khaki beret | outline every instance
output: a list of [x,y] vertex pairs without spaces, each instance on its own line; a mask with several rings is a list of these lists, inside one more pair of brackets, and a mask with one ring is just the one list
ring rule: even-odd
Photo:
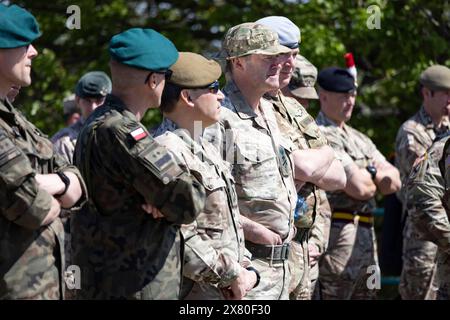
[[190,52],[180,52],[177,62],[171,67],[172,73],[169,82],[177,85],[183,88],[201,88],[207,86],[220,78],[222,72],[219,64],[213,60],[209,60],[198,54]]
[[448,67],[441,65],[434,65],[429,67],[424,71],[422,73],[420,77],[420,83],[424,86],[432,90],[443,91],[450,90],[450,70]]

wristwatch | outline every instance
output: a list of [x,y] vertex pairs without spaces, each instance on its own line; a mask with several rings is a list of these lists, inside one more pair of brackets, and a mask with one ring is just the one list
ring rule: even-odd
[[260,275],[258,271],[253,267],[250,266],[250,267],[245,268],[249,271],[251,271],[255,272],[257,279],[255,285],[252,287],[254,288],[258,286],[260,282]]
[[377,171],[376,167],[372,165],[368,165],[366,168],[366,169],[371,175],[373,181],[376,177]]
[[60,178],[63,183],[64,183],[65,187],[63,191],[61,193],[57,194],[54,195],[55,198],[58,198],[62,196],[66,193],[68,189],[70,184],[70,180],[64,172],[60,171],[54,173],[60,177]]

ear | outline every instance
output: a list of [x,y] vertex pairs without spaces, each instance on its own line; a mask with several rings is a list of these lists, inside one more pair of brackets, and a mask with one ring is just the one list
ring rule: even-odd
[[152,73],[149,78],[148,85],[149,85],[151,89],[155,89],[157,87],[158,83],[157,75],[156,73]]
[[233,58],[231,61],[231,62],[234,67],[234,68],[243,70],[244,68],[243,57],[236,57],[238,58]]
[[422,87],[422,90],[421,90],[423,98],[426,99],[424,98],[429,98],[431,94],[430,95],[430,90],[426,87]]
[[193,108],[194,106],[194,102],[193,102],[188,89],[183,89],[182,91],[181,89],[180,97],[183,102],[189,106]]

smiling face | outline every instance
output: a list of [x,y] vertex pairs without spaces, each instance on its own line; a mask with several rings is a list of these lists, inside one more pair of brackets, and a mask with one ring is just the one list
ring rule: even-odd
[[10,49],[0,49],[0,80],[2,87],[6,85],[9,91],[12,86],[21,87],[29,86],[31,83],[31,69],[32,61],[37,55],[36,49],[31,45]]

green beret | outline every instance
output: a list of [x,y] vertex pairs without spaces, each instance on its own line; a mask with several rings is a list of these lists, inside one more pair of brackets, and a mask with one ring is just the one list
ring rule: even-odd
[[97,98],[104,97],[111,92],[112,83],[110,79],[106,73],[99,71],[93,71],[87,73],[80,78],[75,89],[75,94],[82,98]]
[[165,71],[178,60],[178,51],[171,41],[159,33],[152,29],[133,28],[116,35],[111,38],[109,46],[109,51],[111,58],[122,64],[140,69],[155,71]]
[[6,6],[0,3],[0,49],[16,48],[28,45],[41,35],[38,24],[33,15],[24,9],[16,5]]
[[441,65],[433,65],[425,70],[420,77],[420,83],[424,86],[432,90],[443,91],[450,90],[450,70],[448,67]]
[[217,62],[207,59],[201,55],[190,52],[180,52],[177,62],[171,67],[172,73],[169,82],[177,85],[183,88],[201,88],[207,86],[220,78],[221,74],[221,67]]

